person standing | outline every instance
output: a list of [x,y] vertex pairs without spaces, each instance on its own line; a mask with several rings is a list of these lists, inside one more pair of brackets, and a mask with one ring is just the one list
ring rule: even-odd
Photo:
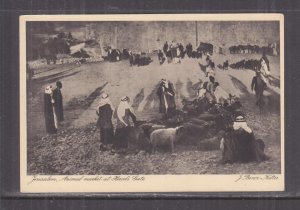
[[256,98],[256,105],[259,106],[263,106],[265,103],[263,99],[263,93],[267,86],[266,85],[266,84],[262,78],[261,74],[258,70],[253,78],[251,84],[251,90],[255,92]]
[[57,119],[59,122],[64,121],[63,106],[63,97],[61,91],[62,87],[62,83],[59,81],[57,81],[56,84],[56,89],[54,89],[53,94],[54,103],[53,106],[54,104],[55,113],[57,117]]
[[163,47],[163,51],[167,57],[167,52],[169,47],[167,41],[166,41]]
[[269,65],[269,61],[265,54],[263,54],[262,58],[260,60],[260,64],[261,68],[260,69],[261,77],[266,84],[267,85],[269,85],[270,69]]
[[57,117],[56,117],[53,104],[54,104],[53,93],[52,86],[50,85],[46,87],[44,95],[44,115],[45,119],[46,131],[48,134],[53,134],[57,133]]
[[112,121],[113,112],[114,108],[109,98],[109,94],[103,93],[100,100],[96,113],[98,117],[97,124],[98,129],[99,127],[100,133],[100,149],[107,149],[107,146],[113,144],[114,133]]
[[169,80],[168,83],[166,79],[162,79],[159,87],[157,91],[157,96],[158,94],[160,104],[159,107],[159,112],[165,114],[166,117],[170,117],[175,109],[176,109],[175,98],[175,91],[174,86]]
[[117,118],[117,123],[115,135],[115,141],[114,146],[117,150],[121,150],[122,151],[126,150],[128,146],[129,136],[130,133],[132,128],[132,122],[134,126],[136,123],[136,117],[134,113],[133,109],[129,103],[130,103],[130,98],[127,96],[123,96],[125,97],[122,97],[119,105],[116,109],[115,114],[114,112],[114,117]]
[[160,65],[162,65],[164,63],[165,59],[163,52],[160,50],[159,49],[158,56],[158,57]]
[[211,104],[215,99],[214,90],[215,92],[215,78],[213,76],[209,76],[209,82],[207,83],[206,92],[206,96],[208,99]]

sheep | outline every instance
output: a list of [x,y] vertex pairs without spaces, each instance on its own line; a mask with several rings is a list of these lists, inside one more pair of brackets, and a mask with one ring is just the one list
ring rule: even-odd
[[152,146],[152,153],[154,153],[157,146],[166,145],[170,144],[171,146],[171,151],[173,154],[174,150],[174,143],[179,140],[183,126],[179,126],[175,128],[158,129],[153,131],[150,136],[150,143]]

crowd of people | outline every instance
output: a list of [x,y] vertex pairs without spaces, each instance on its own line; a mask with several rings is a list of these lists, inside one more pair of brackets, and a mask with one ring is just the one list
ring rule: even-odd
[[[129,141],[131,128],[136,124],[137,120],[133,109],[130,104],[130,99],[127,95],[121,98],[118,106],[115,109],[107,93],[103,93],[100,98],[96,113],[98,117],[97,126],[100,132],[100,149],[114,151],[126,151]],[[263,154],[263,150],[257,147],[253,132],[246,122],[244,114],[240,113],[234,120],[230,136],[227,133],[222,139],[220,147],[223,153],[223,158],[225,162],[232,162],[232,159],[239,159],[243,162],[254,160],[264,160],[268,158]],[[56,134],[60,122],[64,121],[63,106],[63,99],[61,91],[62,87],[62,83],[57,80],[55,90],[51,85],[46,87],[44,97],[44,110],[45,116],[46,132],[50,134]],[[198,99],[206,98],[210,104],[218,104],[222,106],[228,105],[231,95],[222,88],[215,78],[215,64],[209,55],[206,58],[205,73],[205,77],[204,81],[200,80],[200,84],[197,90]],[[160,82],[159,86],[156,92],[159,100],[159,112],[167,119],[172,117],[176,110],[175,95],[175,91],[173,83],[164,78]],[[168,58],[168,63],[171,58],[175,63],[177,58],[183,58],[183,47],[181,43],[176,45],[172,42],[170,46],[166,42],[163,48],[163,53],[160,49],[158,53],[161,65],[164,61],[164,53]],[[257,81],[261,74],[266,80],[269,73],[269,62],[264,55],[261,60],[261,71],[258,71],[252,82],[251,88],[258,92],[258,86]],[[247,139],[248,145],[240,145],[241,147],[236,154],[232,153],[232,149],[233,145],[239,145],[236,141],[242,136]],[[114,117],[116,121],[115,129],[112,120]],[[232,155],[228,158],[228,151],[231,151]],[[189,45],[186,48],[192,50]],[[243,134],[237,135],[238,131]],[[263,74],[260,72],[265,72],[266,76]],[[234,156],[242,156],[240,157],[232,157]]]
[[202,57],[202,54],[201,53],[197,51],[193,51],[193,47],[192,47],[191,43],[188,43],[184,49],[184,45],[183,47],[182,43],[175,43],[175,41],[172,41],[169,45],[167,41],[166,41],[163,46],[163,50],[159,50],[158,53],[158,59],[161,66],[167,59],[168,64],[169,63],[181,63],[181,58],[182,60],[185,56],[186,55],[190,58],[198,58]]

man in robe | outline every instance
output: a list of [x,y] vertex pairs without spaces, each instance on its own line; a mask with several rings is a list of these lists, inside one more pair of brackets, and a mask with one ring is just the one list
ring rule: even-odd
[[264,105],[265,103],[263,97],[263,93],[267,86],[267,85],[263,79],[263,77],[259,71],[257,71],[255,76],[253,78],[251,84],[251,90],[255,92],[256,98],[256,105],[259,106]]
[[132,126],[136,124],[136,117],[134,113],[133,109],[129,103],[130,103],[130,98],[127,96],[123,96],[125,97],[122,97],[119,105],[116,109],[116,110],[113,116],[117,118],[117,123],[115,135],[115,140],[114,147],[122,152],[123,152],[127,149],[129,140],[129,136],[132,129]]
[[166,41],[163,47],[163,51],[165,54],[166,55],[169,47],[167,41]]
[[162,51],[160,50],[159,49],[158,56],[158,57],[160,65],[162,65],[164,63],[165,59],[165,57]]
[[255,161],[263,161],[268,159],[268,156],[265,155],[263,151],[259,146],[256,141],[252,130],[247,124],[243,116],[238,116],[234,121],[232,129],[230,129],[225,133],[224,137],[221,141],[220,148],[222,152],[222,163],[231,163],[238,162],[245,163]]
[[191,44],[192,43],[188,43],[188,45],[186,47],[186,53],[188,56],[189,57],[193,56],[192,55],[193,48]]
[[62,83],[59,81],[57,81],[56,84],[56,89],[54,89],[53,94],[54,103],[53,106],[54,104],[55,113],[57,117],[57,119],[59,122],[64,121],[63,106],[63,97],[61,91],[62,87]]
[[214,100],[215,102],[215,94],[214,96],[215,88],[215,78],[213,76],[209,76],[209,82],[207,83],[205,96],[209,101],[211,104]]
[[162,79],[159,87],[157,91],[157,96],[158,94],[160,104],[159,107],[159,112],[164,114],[166,118],[170,117],[175,110],[176,109],[175,98],[175,91],[174,86],[171,82],[166,80],[167,79]]
[[56,117],[53,104],[54,104],[53,93],[52,87],[51,85],[46,87],[44,95],[44,115],[45,119],[46,131],[48,134],[53,134],[57,133],[57,117]]
[[98,115],[97,126],[99,128],[100,132],[100,149],[102,150],[106,150],[109,145],[113,144],[114,133],[112,121],[113,112],[114,108],[109,98],[109,94],[103,93],[100,100],[96,114]]

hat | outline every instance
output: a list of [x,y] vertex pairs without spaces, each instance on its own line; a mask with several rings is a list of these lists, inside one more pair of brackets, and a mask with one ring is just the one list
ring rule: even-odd
[[245,118],[242,116],[240,115],[235,118],[235,122],[245,122]]
[[121,98],[121,101],[128,101],[129,99],[129,97],[127,96],[125,96]]
[[104,99],[108,97],[109,95],[107,93],[103,93],[102,95],[102,99]]

